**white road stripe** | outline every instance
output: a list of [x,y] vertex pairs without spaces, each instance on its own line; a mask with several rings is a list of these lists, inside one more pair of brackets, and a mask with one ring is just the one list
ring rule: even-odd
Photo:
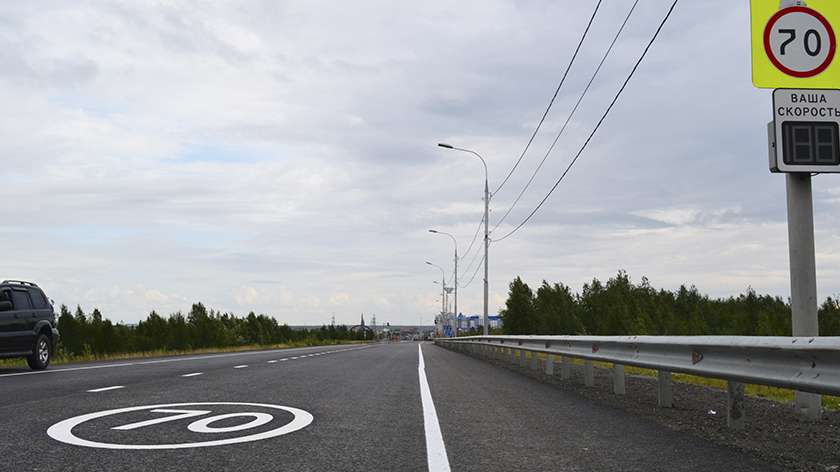
[[191,377],[203,375],[203,373],[198,372],[196,373],[185,374],[181,377]]
[[[0,378],[30,375],[38,375],[99,369],[103,369],[119,367],[140,366],[154,364],[200,360],[205,360],[225,357],[242,356],[259,354],[263,354],[267,351],[248,351],[242,352],[182,357],[121,363],[63,368],[53,368],[42,370],[34,370],[23,372],[19,372],[4,374],[0,374]],[[355,350],[369,348],[377,345],[367,345],[348,349],[344,349],[336,352],[344,352],[350,350]],[[306,348],[292,348],[295,349],[308,349]]]
[[450,472],[450,467],[438,419],[425,372],[425,368],[421,345],[418,345],[419,357],[419,378],[425,429],[428,464],[428,468],[430,472]]
[[96,393],[113,390],[120,389],[124,388],[124,386],[110,386],[112,387],[107,387],[103,388],[95,389],[88,390],[87,392],[92,393]]
[[239,366],[235,366],[232,368],[237,369],[246,368],[249,366],[247,365],[237,365]]

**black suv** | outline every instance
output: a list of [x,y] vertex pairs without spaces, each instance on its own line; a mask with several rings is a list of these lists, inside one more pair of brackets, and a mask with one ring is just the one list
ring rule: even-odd
[[45,369],[49,364],[55,347],[59,339],[59,333],[56,327],[56,318],[52,303],[37,285],[29,282],[6,280],[0,283],[0,358],[26,357],[30,368],[38,370]]

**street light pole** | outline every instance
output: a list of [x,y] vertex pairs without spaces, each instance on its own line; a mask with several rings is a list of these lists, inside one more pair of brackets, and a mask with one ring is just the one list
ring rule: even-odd
[[446,293],[445,288],[446,290],[445,281],[445,272],[443,268],[437,265],[427,261],[426,264],[439,268],[442,272],[442,283],[441,281],[442,289],[442,295],[441,300],[442,304],[441,319],[442,323],[444,321],[445,313]]
[[476,155],[482,162],[485,168],[485,192],[484,200],[485,204],[484,219],[484,308],[483,319],[484,323],[483,334],[487,336],[489,323],[488,316],[489,286],[488,252],[489,252],[489,232],[488,228],[489,222],[489,200],[490,196],[489,191],[487,166],[485,160],[477,153],[471,150],[459,148],[443,143],[438,143],[440,147],[466,152]]
[[457,242],[451,234],[430,229],[429,231],[430,233],[441,234],[449,236],[453,241],[455,245],[455,254],[454,285],[454,314],[457,320],[459,314],[458,309],[458,263]]

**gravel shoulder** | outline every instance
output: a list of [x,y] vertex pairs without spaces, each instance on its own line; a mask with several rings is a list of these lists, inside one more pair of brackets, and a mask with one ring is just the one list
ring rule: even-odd
[[560,376],[560,362],[555,362],[554,375],[545,375],[545,360],[540,360],[538,370],[513,363],[482,357],[486,361],[604,404],[642,417],[665,426],[762,459],[794,471],[840,471],[840,411],[823,409],[821,421],[815,422],[804,422],[794,419],[794,405],[749,395],[745,399],[746,427],[740,431],[728,429],[726,418],[726,391],[717,388],[676,382],[672,385],[673,408],[658,407],[658,378],[628,374],[626,378],[626,395],[614,395],[612,370],[595,366],[595,387],[584,387],[583,365],[572,364],[570,378],[563,380]]

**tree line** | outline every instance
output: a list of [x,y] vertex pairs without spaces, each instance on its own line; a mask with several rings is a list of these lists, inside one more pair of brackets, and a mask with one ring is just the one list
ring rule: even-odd
[[349,329],[346,325],[325,325],[318,329],[294,329],[286,324],[280,325],[275,318],[251,312],[243,319],[230,314],[207,309],[201,302],[194,304],[186,315],[179,311],[164,318],[153,311],[134,327],[104,319],[98,308],[88,315],[78,305],[74,314],[64,305],[60,306],[57,324],[61,338],[59,347],[61,353],[70,357],[97,357],[110,354],[127,354],[140,352],[171,351],[184,352],[199,349],[217,348],[221,349],[252,345],[263,346],[298,343],[313,344],[329,341],[347,341],[363,339],[363,334]]
[[[790,303],[778,296],[758,295],[750,286],[745,294],[716,299],[700,294],[696,287],[681,286],[677,291],[656,290],[644,276],[639,284],[633,284],[625,271],[620,272],[604,284],[597,279],[584,285],[580,293],[573,293],[569,287],[559,283],[551,284],[545,281],[535,292],[518,277],[509,284],[509,297],[500,313],[503,323],[502,331],[506,334],[585,335],[737,335],[760,336],[792,336]],[[820,336],[840,336],[840,301],[836,296],[827,298],[818,309]]]

